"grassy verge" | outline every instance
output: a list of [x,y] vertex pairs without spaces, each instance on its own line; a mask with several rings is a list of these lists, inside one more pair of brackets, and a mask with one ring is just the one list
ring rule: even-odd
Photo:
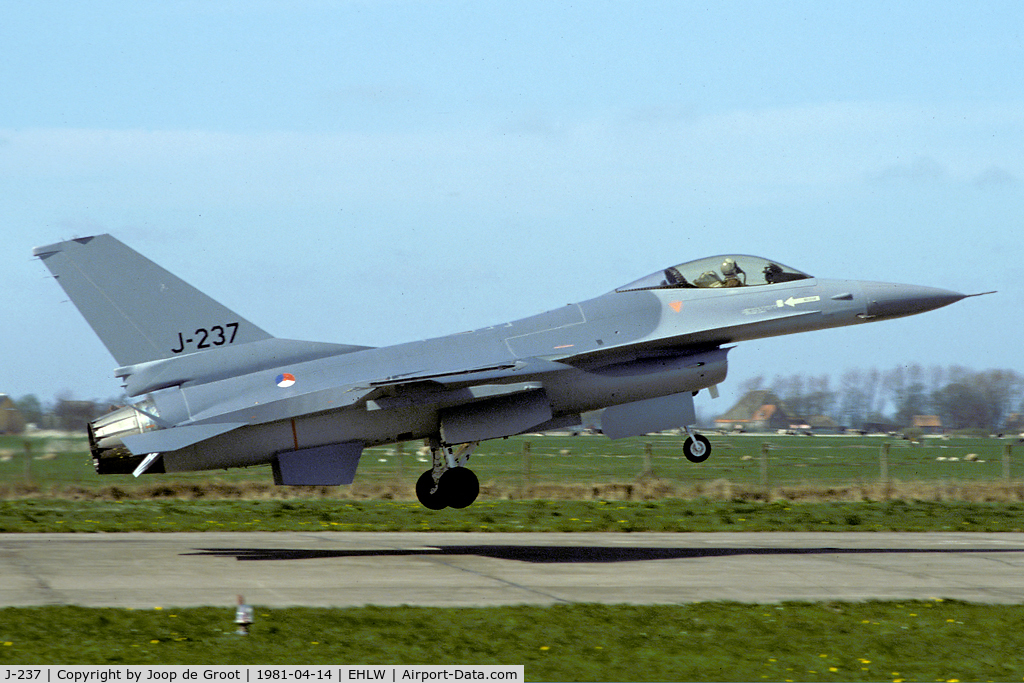
[[713,603],[673,606],[613,606],[585,605],[483,609],[371,608],[350,609],[258,608],[252,635],[235,636],[231,608],[162,609],[139,611],[66,607],[0,609],[0,664],[230,664],[234,663],[355,664],[524,664],[527,680],[709,680],[912,681],[1020,680],[1024,672],[1024,606],[988,606],[938,601],[756,605]]
[[565,532],[613,531],[617,532],[804,531],[1024,531],[1024,503],[991,503],[912,501],[837,503],[812,503],[693,500],[627,501],[482,501],[464,510],[429,511],[414,502],[301,499],[261,501],[157,500],[87,500],[31,499],[0,502],[0,532],[249,531],[420,531]]

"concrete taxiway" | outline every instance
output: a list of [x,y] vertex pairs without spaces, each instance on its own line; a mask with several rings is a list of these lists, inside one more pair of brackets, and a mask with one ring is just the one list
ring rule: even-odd
[[1024,533],[637,533],[257,533],[0,534],[0,606],[60,604],[146,608],[157,606],[233,605],[237,593],[258,606],[350,606],[369,605],[478,606],[587,602],[610,603],[679,603],[714,600],[751,602],[942,598],[994,603],[1024,603]]

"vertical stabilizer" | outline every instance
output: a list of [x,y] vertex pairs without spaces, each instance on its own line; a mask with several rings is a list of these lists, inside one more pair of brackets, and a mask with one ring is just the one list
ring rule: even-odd
[[34,254],[41,259],[119,364],[124,366],[272,338],[268,333],[183,281],[111,236],[105,234],[68,241],[34,249]]

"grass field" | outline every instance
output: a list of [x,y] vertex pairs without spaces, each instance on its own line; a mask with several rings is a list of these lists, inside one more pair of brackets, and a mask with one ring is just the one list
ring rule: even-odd
[[152,610],[93,609],[70,607],[11,608],[0,610],[0,664],[256,664],[294,663],[315,664],[524,664],[528,681],[661,681],[665,680],[722,681],[1019,681],[1024,675],[1024,606],[982,606],[936,599],[932,601],[755,605],[708,603],[672,606],[619,606],[581,605],[482,609],[372,608],[348,609],[258,608],[250,636],[234,635],[233,608],[178,608],[154,606]]
[[[327,489],[273,487],[268,468],[174,475],[98,477],[93,471],[82,441],[63,444],[32,442],[27,453],[21,439],[0,436],[0,532],[74,532],[272,530],[553,531],[756,531],[763,530],[1024,531],[1024,488],[1016,478],[1024,469],[1015,446],[1004,465],[1007,442],[984,439],[927,440],[920,446],[891,441],[883,481],[882,438],[713,436],[714,456],[699,466],[680,457],[680,438],[663,436],[613,442],[597,437],[531,436],[484,444],[471,461],[483,483],[482,499],[466,510],[427,511],[413,500],[412,483],[426,465],[416,443],[397,449],[370,449],[364,454],[356,486]],[[257,621],[250,637],[235,636],[231,608],[127,610],[66,607],[0,609],[0,664],[463,663],[525,664],[528,680],[968,681],[1024,679],[1024,606],[978,605],[936,600],[924,602],[894,602],[758,605],[703,603],[688,605],[515,607],[488,609],[368,608],[353,609],[257,608]]]
[[[603,437],[534,435],[482,443],[470,462],[483,484],[483,498],[629,498],[688,497],[734,498],[756,493],[793,498],[803,492],[845,489],[847,498],[915,497],[1022,500],[1024,491],[1017,478],[1024,478],[1024,447],[1011,440],[980,438],[924,439],[918,446],[907,441],[875,437],[745,435],[711,436],[714,453],[708,461],[696,466],[681,456],[681,437],[661,435],[611,441]],[[92,470],[84,441],[32,441],[27,458],[23,438],[0,436],[0,497],[38,496],[50,493],[80,495],[113,488],[112,497],[190,495],[213,480],[222,485],[223,497],[269,497],[289,495],[291,490],[272,486],[269,466],[224,471],[142,476],[118,475],[97,476]],[[418,442],[365,450],[354,487],[315,491],[320,496],[410,498],[416,477],[429,466]],[[883,444],[887,444],[888,454],[882,463]],[[219,495],[213,486],[204,495]],[[309,497],[312,491],[298,491],[298,495]]]
[[[0,442],[8,456],[0,465],[0,532],[39,532],[276,530],[417,531],[584,531],[935,530],[1024,531],[1024,483],[1004,480],[1006,442],[993,439],[927,440],[920,446],[868,437],[729,436],[712,439],[716,452],[710,461],[696,466],[678,455],[679,437],[663,436],[610,441],[601,437],[535,436],[485,443],[471,461],[482,481],[481,500],[466,510],[427,511],[414,500],[413,481],[426,466],[419,444],[367,450],[355,485],[348,487],[275,487],[267,466],[225,471],[143,476],[115,475],[100,477],[93,472],[83,441],[31,444],[27,452],[22,442],[8,437]],[[879,481],[883,443],[888,443],[888,482]],[[898,480],[900,472],[913,480]]]

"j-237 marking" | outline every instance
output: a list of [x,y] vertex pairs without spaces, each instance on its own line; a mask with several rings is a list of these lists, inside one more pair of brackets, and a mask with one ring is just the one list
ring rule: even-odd
[[185,339],[183,333],[179,332],[178,347],[171,349],[172,353],[181,353],[198,338],[195,349],[204,349],[233,343],[239,326],[239,322],[231,322],[223,326],[217,325],[210,328],[197,328],[191,338]]

